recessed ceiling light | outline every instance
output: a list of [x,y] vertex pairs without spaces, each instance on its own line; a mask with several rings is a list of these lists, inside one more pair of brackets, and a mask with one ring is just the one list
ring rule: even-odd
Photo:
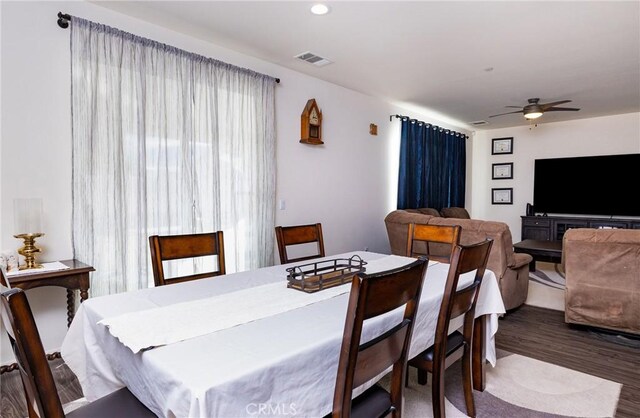
[[311,12],[316,15],[324,15],[328,13],[329,11],[329,7],[323,4],[316,4],[311,7]]

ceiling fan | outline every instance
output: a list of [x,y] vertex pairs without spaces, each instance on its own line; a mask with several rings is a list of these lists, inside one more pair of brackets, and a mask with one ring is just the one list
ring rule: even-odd
[[571,100],[564,100],[548,103],[539,103],[540,98],[532,98],[528,99],[528,104],[523,107],[517,106],[504,106],[508,108],[518,108],[521,110],[489,116],[490,117],[502,116],[503,115],[519,113],[523,113],[526,119],[535,119],[543,115],[543,113],[551,111],[579,111],[579,108],[557,107],[555,106],[562,104],[571,102]]

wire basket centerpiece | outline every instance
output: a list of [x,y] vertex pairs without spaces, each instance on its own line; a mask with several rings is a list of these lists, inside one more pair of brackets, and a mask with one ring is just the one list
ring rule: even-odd
[[320,261],[292,267],[285,269],[288,273],[287,278],[288,282],[287,287],[311,293],[350,282],[355,274],[366,270],[364,266],[368,264],[357,255],[354,255],[349,258],[340,258]]

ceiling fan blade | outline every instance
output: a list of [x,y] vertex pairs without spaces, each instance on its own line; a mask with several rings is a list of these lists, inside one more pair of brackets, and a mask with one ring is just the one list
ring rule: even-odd
[[515,108],[522,109],[522,106],[505,106],[505,108]]
[[545,110],[546,112],[553,111],[578,111],[581,109],[577,108],[573,108],[559,107],[555,107]]
[[511,112],[503,113],[495,115],[488,116],[490,117],[494,117],[503,115],[519,113],[523,113],[523,110],[518,110],[520,111],[515,111]]
[[541,104],[540,105],[544,111],[552,107],[557,105],[571,102],[571,100],[563,100],[559,101],[549,103]]

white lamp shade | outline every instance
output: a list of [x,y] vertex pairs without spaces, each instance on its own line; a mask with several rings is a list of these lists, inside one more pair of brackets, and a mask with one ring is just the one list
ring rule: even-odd
[[42,233],[42,221],[43,203],[41,198],[30,198],[24,199],[14,199],[14,234]]
[[527,119],[535,119],[541,116],[542,116],[542,112],[538,112],[534,111],[534,112],[525,113],[524,116]]

